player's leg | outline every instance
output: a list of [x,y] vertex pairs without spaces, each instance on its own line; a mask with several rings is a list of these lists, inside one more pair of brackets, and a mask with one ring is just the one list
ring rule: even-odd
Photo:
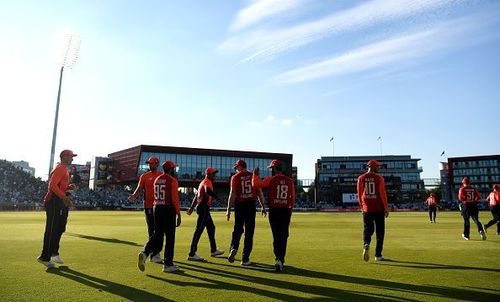
[[383,212],[376,212],[374,217],[375,221],[376,242],[375,257],[382,257],[382,253],[384,241],[385,233],[385,213]]
[[277,210],[279,209],[270,208],[268,212],[268,216],[271,229],[273,237],[273,251],[275,256],[275,260],[278,260],[278,255],[279,249],[278,245],[279,229],[279,224],[278,226],[279,220],[278,214]]
[[428,209],[428,213],[431,224],[433,222],[432,215],[432,206],[429,206]]
[[436,222],[437,208],[437,206],[434,206],[433,209],[433,219],[434,223]]
[[189,257],[194,257],[196,253],[199,240],[205,228],[208,212],[208,207],[207,205],[199,204],[196,209],[197,214],[198,216],[196,225],[191,244],[190,250]]
[[161,250],[163,242],[163,238],[165,230],[165,219],[166,221],[165,206],[156,206],[153,211],[154,217],[154,230],[152,235],[144,247],[143,253],[147,256],[157,255]]
[[281,232],[282,236],[281,241],[281,259],[283,264],[285,263],[285,259],[287,247],[287,242],[289,235],[289,227],[291,219],[291,210],[287,209],[283,209],[282,213],[281,226]]
[[244,247],[242,257],[242,263],[248,263],[250,259],[250,255],[253,248],[253,241],[255,226],[255,219],[256,215],[255,202],[251,201],[252,202],[246,202],[244,209],[245,234],[244,241]]
[[146,222],[147,224],[148,233],[148,237],[149,239],[152,235],[153,237],[154,229],[154,213],[153,208],[145,208],[144,210]]
[[49,262],[50,260],[53,242],[54,225],[56,222],[56,216],[57,210],[55,205],[54,196],[44,206],[46,214],[46,221],[44,235],[43,246],[41,254],[38,259],[45,262]]
[[241,237],[244,231],[244,209],[241,203],[236,203],[234,209],[234,226],[232,234],[232,238],[231,243],[230,250],[238,250]]
[[464,239],[468,240],[470,237],[470,214],[469,205],[470,204],[466,203],[463,208],[463,209],[464,229],[463,234]]
[[374,218],[373,213],[367,212],[363,212],[363,223],[364,227],[363,232],[363,243],[366,247],[367,244],[369,246],[371,242],[371,238],[375,230],[374,225]]
[[215,236],[216,228],[209,210],[206,221],[206,224],[207,234],[209,238],[211,254],[212,257],[214,257],[222,254],[223,252],[222,250],[218,250],[217,247],[216,240]]
[[164,264],[166,267],[173,266],[173,262],[175,242],[176,222],[176,215],[174,207],[166,207],[165,228],[165,245],[164,260]]
[[60,206],[60,210],[55,214],[59,216],[58,223],[55,228],[56,229],[55,234],[55,238],[53,248],[51,254],[51,259],[55,262],[60,264],[64,263],[62,259],[59,256],[59,252],[60,242],[62,235],[66,230],[67,221],[69,212],[69,208],[66,206],[61,202]]

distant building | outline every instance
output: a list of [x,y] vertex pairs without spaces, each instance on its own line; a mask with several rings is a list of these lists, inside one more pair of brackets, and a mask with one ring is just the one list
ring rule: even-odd
[[389,202],[394,203],[410,202],[423,200],[425,191],[424,183],[420,176],[422,168],[417,166],[420,159],[411,158],[409,155],[389,155],[387,156],[353,156],[343,157],[339,156],[331,157],[322,157],[317,160],[315,181],[316,191],[316,201],[320,202],[333,203],[339,206],[344,205],[357,204],[357,178],[367,171],[366,163],[371,159],[377,159],[382,165],[379,172],[384,177],[386,184]]
[[468,177],[472,186],[476,188],[484,198],[492,189],[493,184],[500,183],[500,155],[489,155],[485,156],[478,156],[460,157],[448,158],[447,168],[447,173],[443,173],[445,180],[449,182],[449,186],[442,189],[447,189],[446,193],[452,201],[457,201],[458,199],[457,195],[463,178]]
[[[272,159],[278,159],[283,163],[284,171],[289,176],[296,175],[296,168],[292,170],[292,154],[261,152],[207,149],[164,146],[139,145],[131,148],[111,153],[108,157],[107,168],[108,174],[102,177],[107,179],[110,184],[118,184],[123,185],[136,183],[140,175],[149,169],[146,160],[151,156],[155,156],[160,160],[160,164],[167,160],[172,161],[179,165],[177,173],[179,181],[179,186],[189,188],[196,187],[204,177],[204,172],[207,167],[214,167],[219,171],[214,185],[218,191],[224,194],[229,192],[229,182],[230,178],[235,172],[233,165],[238,159],[242,159],[246,161],[248,170],[251,171],[256,167],[260,167],[260,176],[263,177],[271,175],[270,170],[266,168]],[[101,162],[101,167],[104,168],[104,162]],[[100,165],[96,161],[95,168]],[[91,182],[92,180],[92,170],[91,172]]]
[[29,166],[29,163],[25,161],[21,160],[22,161],[12,161],[12,164],[16,167],[33,176],[34,178],[35,174],[35,168]]

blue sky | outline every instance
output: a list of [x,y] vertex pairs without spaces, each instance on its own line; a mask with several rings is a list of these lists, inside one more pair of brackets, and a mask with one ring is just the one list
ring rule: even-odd
[[449,157],[500,153],[498,112],[500,108],[500,3],[496,1],[403,0],[331,1],[296,0],[218,1],[0,1],[0,98],[2,114],[0,121],[0,158],[27,161],[38,170],[36,175],[46,179],[59,74],[58,57],[61,50],[61,38],[65,32],[72,32],[82,38],[79,58],[74,68],[64,72],[56,153],[68,147],[80,154],[75,163],[85,163],[94,155],[101,155],[140,144],[145,144],[292,153],[301,178],[313,178],[314,164],[319,157],[332,155],[330,137],[334,137],[335,155],[380,155],[378,136],[382,137],[382,154],[408,154],[420,159],[424,177],[439,177],[438,162]]

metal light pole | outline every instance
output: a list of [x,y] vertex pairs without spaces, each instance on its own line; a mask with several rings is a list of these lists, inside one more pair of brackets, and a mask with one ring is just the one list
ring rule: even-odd
[[61,54],[60,71],[60,77],[57,98],[52,141],[51,149],[51,153],[49,167],[48,175],[50,176],[53,167],[54,161],[55,149],[56,141],[59,110],[60,98],[62,82],[64,68],[66,67],[71,69],[75,64],[78,58],[79,50],[81,41],[79,37],[69,34],[65,38],[64,48]]

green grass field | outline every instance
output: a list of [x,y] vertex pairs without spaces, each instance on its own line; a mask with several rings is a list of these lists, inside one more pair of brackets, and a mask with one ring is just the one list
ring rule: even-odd
[[[461,240],[462,220],[458,213],[438,213],[438,224],[429,224],[425,213],[392,213],[387,222],[384,256],[391,261],[373,262],[373,246],[369,263],[362,262],[361,236],[362,222],[360,213],[293,213],[285,272],[278,274],[273,271],[272,237],[267,219],[258,215],[252,258],[253,266],[243,267],[237,262],[229,264],[226,258],[210,258],[206,232],[201,238],[198,253],[209,261],[195,264],[186,260],[196,217],[183,214],[183,224],[178,228],[174,261],[183,271],[173,274],[163,273],[161,265],[148,262],[144,273],[139,271],[136,264],[137,256],[146,240],[146,229],[143,212],[74,212],[70,213],[67,231],[61,241],[61,257],[67,262],[63,266],[50,270],[35,261],[41,250],[45,212],[0,212],[0,256],[3,262],[0,268],[0,301],[254,301],[444,301],[448,300],[479,301],[500,301],[500,236],[495,235],[494,227],[490,229],[487,241],[481,241],[477,233],[471,231],[471,241]],[[233,224],[225,221],[224,212],[213,213],[216,222],[218,246],[227,252]],[[488,212],[481,212],[480,218],[484,224],[492,217]]]

